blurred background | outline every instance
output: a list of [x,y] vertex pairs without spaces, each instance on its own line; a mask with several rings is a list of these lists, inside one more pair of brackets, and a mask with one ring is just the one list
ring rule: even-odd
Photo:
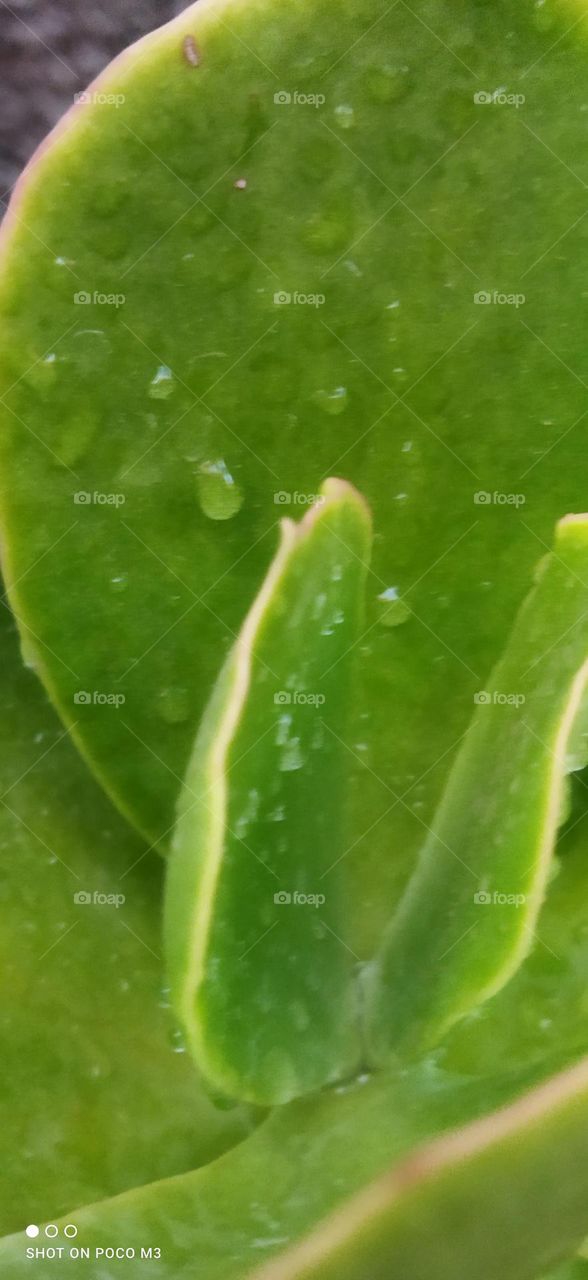
[[75,92],[83,89],[116,54],[137,38],[172,18],[189,5],[187,0],[34,0],[0,0],[0,195],[3,199],[0,214],[4,211],[5,201],[16,178],[35,148],[71,103]]

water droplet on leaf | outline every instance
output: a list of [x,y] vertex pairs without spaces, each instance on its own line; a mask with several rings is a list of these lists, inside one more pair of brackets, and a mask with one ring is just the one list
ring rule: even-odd
[[353,128],[355,123],[355,115],[353,107],[348,103],[337,105],[334,112],[335,121],[339,128],[346,130]]
[[182,1053],[186,1052],[186,1044],[183,1032],[177,1025],[170,1030],[168,1039],[174,1053]]
[[149,395],[152,399],[165,400],[171,396],[175,388],[175,379],[172,371],[167,365],[161,365],[157,370],[149,386]]
[[384,626],[392,628],[401,624],[407,620],[411,615],[410,607],[400,598],[397,587],[389,587],[376,597],[380,603],[380,621]]
[[200,505],[204,514],[213,520],[228,520],[239,512],[243,504],[244,496],[222,458],[201,462],[197,474],[197,488]]
[[318,405],[323,411],[331,416],[337,416],[343,412],[347,406],[348,400],[348,393],[346,387],[340,386],[329,392],[323,389],[316,392],[313,397],[314,403]]

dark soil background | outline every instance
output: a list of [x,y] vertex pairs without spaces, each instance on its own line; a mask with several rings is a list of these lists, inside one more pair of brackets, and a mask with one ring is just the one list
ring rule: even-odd
[[0,0],[0,193],[2,214],[6,198],[16,178],[35,148],[71,103],[75,92],[82,90],[111,59],[131,42],[170,19],[187,7],[188,0],[8,0]]

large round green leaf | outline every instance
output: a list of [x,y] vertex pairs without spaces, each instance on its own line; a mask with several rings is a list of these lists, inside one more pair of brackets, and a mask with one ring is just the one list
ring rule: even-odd
[[23,179],[2,236],[2,518],[8,586],[29,656],[110,792],[150,838],[164,844],[198,713],[272,555],[278,498],[305,502],[332,471],[354,480],[373,506],[376,542],[362,655],[367,711],[349,742],[349,784],[355,808],[347,864],[357,874],[355,947],[369,946],[423,836],[458,740],[557,517],[586,506],[583,247],[587,160],[581,147],[586,53],[579,40],[581,15],[562,6],[403,3],[330,1],[318,11],[308,0],[274,9],[269,0],[200,4],[117,61],[64,123]]

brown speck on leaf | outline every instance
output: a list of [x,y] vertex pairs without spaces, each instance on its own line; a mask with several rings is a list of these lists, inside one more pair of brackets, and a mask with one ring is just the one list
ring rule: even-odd
[[192,66],[196,67],[200,65],[201,60],[199,50],[194,37],[189,34],[185,36],[183,43],[183,52],[185,60]]

